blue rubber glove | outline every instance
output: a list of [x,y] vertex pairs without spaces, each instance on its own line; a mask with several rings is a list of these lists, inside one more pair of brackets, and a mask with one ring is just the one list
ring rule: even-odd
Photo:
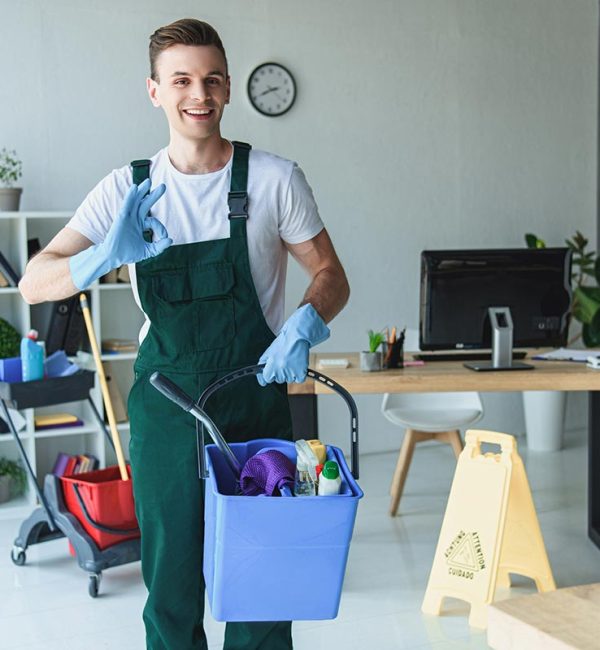
[[258,382],[263,386],[274,381],[278,383],[304,382],[307,373],[310,348],[329,338],[330,330],[311,304],[305,304],[294,312],[284,324],[280,332],[276,338],[259,359],[258,364],[265,364],[263,371],[257,375]]
[[[165,227],[155,218],[149,216],[150,209],[161,197],[165,192],[165,185],[161,184],[148,194],[151,182],[149,178],[138,186],[134,184],[130,188],[125,198],[121,209],[102,243],[94,245],[70,258],[69,265],[73,283],[80,290],[84,290],[97,279],[111,270],[125,264],[138,262],[160,254],[172,244]],[[152,229],[155,239],[152,243],[144,242],[143,233],[144,229]]]

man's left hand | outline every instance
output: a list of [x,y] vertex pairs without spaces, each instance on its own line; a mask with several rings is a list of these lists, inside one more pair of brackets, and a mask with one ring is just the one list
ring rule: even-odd
[[331,335],[328,327],[310,303],[306,304],[296,310],[284,324],[279,334],[259,359],[258,364],[265,364],[263,371],[257,375],[258,382],[263,386],[274,381],[278,383],[301,383],[305,380],[307,372],[310,348],[327,339]]

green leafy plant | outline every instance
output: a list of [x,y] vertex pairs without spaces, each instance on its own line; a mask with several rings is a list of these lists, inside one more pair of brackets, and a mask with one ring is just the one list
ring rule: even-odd
[[[572,252],[572,271],[571,280],[574,284],[573,297],[571,307],[571,315],[582,324],[581,337],[586,347],[600,347],[600,260],[597,256],[595,251],[588,251],[589,240],[577,231],[571,239],[564,240],[566,244]],[[545,242],[532,233],[527,233],[525,238],[528,248],[546,248]],[[591,278],[594,284],[587,284]]]
[[15,150],[8,150],[4,148],[0,150],[0,184],[8,188],[13,186],[19,179],[22,175],[22,163]]
[[21,338],[17,330],[9,323],[0,317],[0,358],[7,358],[19,356],[20,352],[20,342]]
[[27,477],[24,469],[20,462],[8,459],[4,457],[0,457],[0,477],[7,476],[12,480],[11,492],[16,496],[20,495],[25,491],[27,484]]
[[372,353],[376,352],[378,348],[384,340],[384,336],[382,332],[375,332],[372,330],[368,330],[369,342],[369,351]]

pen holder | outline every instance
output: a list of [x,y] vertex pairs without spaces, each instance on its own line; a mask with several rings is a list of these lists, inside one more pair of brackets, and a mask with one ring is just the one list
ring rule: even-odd
[[403,368],[403,346],[404,340],[399,339],[392,344],[388,344],[386,353],[384,357],[384,367],[389,369],[396,368]]

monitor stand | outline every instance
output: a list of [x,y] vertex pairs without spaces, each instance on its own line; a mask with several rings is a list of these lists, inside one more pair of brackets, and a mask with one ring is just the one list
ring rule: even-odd
[[512,357],[513,355],[512,347],[513,341],[513,324],[509,307],[490,307],[488,310],[492,331],[492,362],[481,362],[465,363],[464,367],[477,371],[496,371],[527,370],[534,369],[533,365],[513,361]]

